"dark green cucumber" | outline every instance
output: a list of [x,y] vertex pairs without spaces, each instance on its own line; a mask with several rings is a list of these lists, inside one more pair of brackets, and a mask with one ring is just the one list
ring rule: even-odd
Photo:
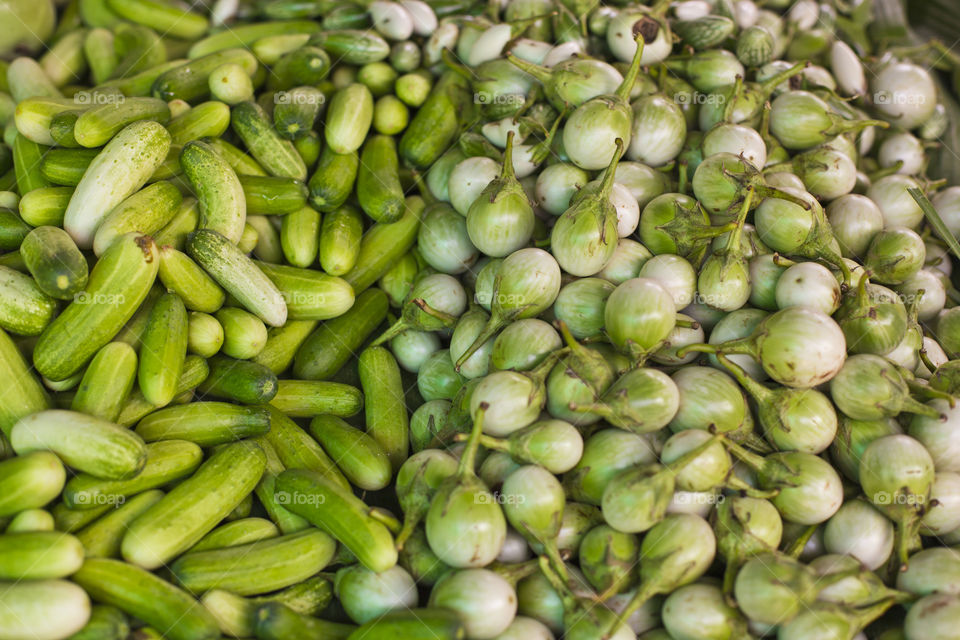
[[427,99],[414,116],[400,140],[399,149],[400,154],[406,163],[418,169],[426,169],[446,151],[454,141],[461,127],[461,117],[469,111],[472,106],[469,81],[457,72],[452,70],[444,73],[435,85]]
[[152,90],[153,96],[169,102],[174,99],[180,99],[190,103],[203,98],[209,94],[208,76],[218,67],[224,64],[238,64],[252,77],[257,70],[258,62],[251,52],[240,48],[229,48],[200,57],[195,58],[165,72],[153,82]]
[[357,177],[359,166],[359,154],[355,151],[343,154],[336,153],[328,146],[323,149],[316,169],[308,183],[311,204],[322,212],[328,212],[341,208],[351,194]]
[[175,487],[157,503],[131,524],[122,542],[122,553],[125,559],[145,568],[154,569],[168,562],[191,547],[212,529],[252,492],[264,470],[265,457],[258,445],[248,440],[227,445],[213,453],[195,473]]
[[423,200],[417,196],[406,197],[404,215],[397,221],[389,224],[377,223],[364,234],[360,247],[360,251],[355,265],[343,278],[351,284],[358,295],[375,283],[400,259],[407,253],[416,241],[420,223],[420,216],[425,206]]
[[325,103],[325,95],[321,90],[311,86],[301,86],[277,93],[273,116],[276,129],[281,136],[290,140],[294,140],[306,135],[313,130],[315,122]]
[[19,216],[16,212],[11,209],[0,208],[0,250],[5,251],[17,250],[31,230],[31,227],[24,221]]
[[451,610],[436,608],[428,608],[389,612],[361,626],[347,640],[392,640],[400,638],[407,640],[463,640],[466,636],[466,631],[459,616]]
[[257,103],[247,101],[233,106],[231,120],[233,129],[244,143],[252,156],[270,175],[293,178],[303,181],[307,180],[307,170],[305,164],[291,142],[281,137],[273,125],[272,121]]
[[278,383],[276,375],[264,366],[250,361],[238,360],[219,354],[208,359],[210,370],[209,376],[198,386],[198,390],[204,394],[247,404],[257,404],[269,402],[277,392]]
[[136,427],[136,432],[147,442],[162,440],[185,440],[193,442],[203,447],[208,447],[266,433],[270,427],[270,413],[262,407],[241,406],[222,402],[193,402],[188,404],[169,407],[156,411],[142,419]]
[[44,155],[40,169],[43,176],[49,183],[69,187],[74,187],[79,184],[85,172],[100,151],[95,149],[73,149],[53,148]]
[[287,640],[293,638],[304,640],[345,640],[357,628],[353,625],[331,622],[299,614],[281,603],[275,602],[270,602],[257,607],[255,614],[255,629],[256,637],[263,640]]
[[42,291],[51,297],[67,300],[72,298],[86,287],[88,279],[88,266],[86,260],[69,235],[60,228],[51,226],[42,226],[34,229],[27,235],[20,247],[20,252],[26,266]]
[[170,640],[214,640],[220,637],[220,632],[215,620],[192,596],[148,571],[119,560],[100,558],[88,558],[72,579],[99,602],[114,606],[158,629]]
[[285,54],[272,66],[267,85],[269,90],[284,91],[294,87],[307,85],[312,86],[317,85],[325,79],[331,68],[330,56],[322,48],[307,45],[296,49]]
[[364,212],[376,222],[390,223],[395,222],[404,214],[404,195],[399,176],[399,164],[395,142],[391,136],[377,135],[370,138],[364,145],[357,180],[357,191],[359,203]]
[[239,179],[245,199],[248,213],[254,215],[281,215],[294,212],[305,206],[309,192],[307,186],[302,181],[291,178],[271,176],[252,176],[240,175]]
[[358,296],[352,308],[346,313],[322,324],[298,349],[294,363],[294,374],[300,379],[321,380],[327,379],[339,371],[352,355],[358,351],[364,342],[384,320],[389,306],[386,295],[378,289],[372,289]]
[[391,45],[373,30],[333,30],[322,32],[311,38],[310,43],[318,45],[328,52],[336,60],[346,64],[361,65],[384,60],[389,56]]
[[50,325],[56,310],[56,301],[41,290],[34,279],[25,274],[5,266],[0,266],[0,328],[19,335],[32,336],[39,335]]
[[364,350],[359,357],[359,375],[365,398],[365,413],[367,433],[382,446],[386,452],[395,472],[408,457],[409,447],[408,425],[409,421],[404,395],[404,388],[398,363],[390,351],[382,347],[374,347]]
[[335,276],[343,276],[355,266],[359,253],[364,230],[362,214],[354,207],[346,205],[327,214],[324,218],[322,223],[319,246],[319,257],[320,265],[326,273]]

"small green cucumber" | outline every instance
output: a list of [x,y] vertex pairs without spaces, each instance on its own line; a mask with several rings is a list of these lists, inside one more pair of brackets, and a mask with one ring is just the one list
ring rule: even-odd
[[79,540],[72,535],[55,531],[35,532],[7,533],[0,535],[0,580],[34,580],[66,577],[78,570],[83,563],[84,549]]
[[309,380],[286,380],[279,380],[277,392],[270,404],[287,416],[298,418],[314,417],[323,414],[328,414],[334,416],[347,417],[357,414],[363,409],[364,401],[363,394],[355,387],[341,383]]
[[192,141],[207,137],[217,138],[224,134],[229,127],[230,121],[230,108],[221,101],[208,101],[195,106],[184,113],[174,118],[166,125],[174,144],[185,145]]
[[216,317],[223,330],[224,339],[221,350],[225,355],[238,359],[250,359],[257,355],[265,346],[267,338],[267,329],[261,320],[249,312],[233,307],[226,307],[216,312]]
[[0,584],[0,637],[16,639],[25,638],[34,639],[38,638],[51,639],[66,638],[83,628],[89,619],[91,610],[90,599],[85,590],[76,584],[63,580],[36,580]]
[[20,252],[27,268],[34,277],[39,288],[51,297],[67,300],[72,298],[86,287],[89,273],[87,261],[69,235],[60,228],[51,226],[42,226],[34,229],[27,235],[20,247]]
[[142,336],[137,381],[142,394],[147,401],[158,406],[168,404],[175,396],[187,349],[187,311],[181,298],[175,293],[166,293],[156,301],[151,311],[147,325]]
[[322,320],[339,317],[348,311],[353,305],[355,301],[352,288],[344,279],[309,269],[263,262],[257,262],[257,267],[274,283],[285,299],[290,320]]
[[307,268],[314,264],[317,260],[319,248],[321,221],[321,214],[310,206],[303,206],[297,210],[289,213],[283,217],[280,232],[281,245],[286,261],[294,267]]
[[276,375],[262,365],[246,360],[238,360],[219,354],[207,359],[210,370],[208,377],[198,386],[198,390],[203,394],[247,404],[259,404],[269,402],[276,394],[278,382]]
[[362,214],[354,207],[345,205],[332,211],[324,217],[320,233],[319,248],[319,259],[322,269],[327,273],[334,276],[344,276],[355,266],[360,250],[364,228]]
[[110,342],[100,349],[88,365],[78,386],[71,405],[71,409],[109,422],[116,422],[133,386],[137,376],[137,352],[128,344],[121,342]]
[[392,477],[390,460],[382,447],[368,434],[351,426],[338,417],[330,415],[319,415],[312,420],[309,427],[311,433],[331,456],[337,461],[338,466],[351,483],[363,490],[377,491],[386,487]]
[[417,196],[406,197],[404,212],[400,219],[392,223],[377,223],[364,234],[355,266],[343,277],[353,286],[354,291],[358,294],[374,284],[388,271],[391,266],[410,250],[417,238],[421,215],[425,207],[423,200]]
[[359,168],[359,155],[356,150],[343,154],[338,154],[327,145],[323,150],[316,168],[308,183],[311,204],[323,213],[333,211],[344,205],[353,190]]
[[240,175],[239,179],[243,190],[248,212],[253,215],[279,215],[288,214],[298,210],[305,206],[309,192],[307,186],[301,181],[291,178],[271,176],[250,176]]
[[399,176],[399,162],[394,140],[391,136],[377,135],[370,138],[364,145],[357,180],[357,190],[358,200],[364,212],[376,222],[390,223],[395,222],[404,214],[404,195]]
[[336,92],[331,99],[327,110],[324,131],[327,144],[332,151],[339,154],[347,154],[359,150],[366,137],[372,123],[374,106],[372,93],[364,84],[354,83]]
[[297,613],[283,604],[276,602],[269,602],[259,606],[255,611],[255,624],[254,629],[256,637],[265,640],[286,640],[292,638],[301,638],[307,640],[345,640],[357,628],[353,625],[331,622]]
[[205,313],[194,311],[188,315],[188,352],[204,358],[208,358],[219,352],[224,342],[225,337],[223,327],[215,317]]
[[231,120],[233,129],[259,164],[270,174],[275,176],[293,178],[303,181],[307,180],[307,169],[303,160],[297,152],[291,141],[282,138],[276,130],[272,121],[257,103],[249,101],[237,104],[233,107]]
[[137,233],[152,235],[163,228],[177,213],[182,203],[182,196],[179,190],[171,181],[160,181],[143,188],[117,204],[101,223],[94,234],[93,249],[95,254],[100,256],[120,237],[128,233]]
[[165,124],[170,118],[170,110],[165,101],[154,98],[131,97],[119,102],[108,104],[99,104],[83,112],[76,121],[73,133],[77,143],[86,148],[100,147],[106,144],[122,129],[133,122],[149,120]]
[[180,162],[185,174],[197,196],[201,216],[199,228],[216,231],[235,244],[240,240],[246,218],[246,201],[242,186],[233,168],[211,147],[204,142],[194,141],[185,145],[180,157]]
[[9,437],[13,425],[22,418],[50,407],[50,398],[15,343],[5,331],[0,330],[0,384],[5,391],[4,402],[0,403],[0,429],[5,437]]
[[274,538],[280,535],[280,531],[274,523],[263,518],[250,517],[223,524],[210,532],[189,550],[188,553],[233,547],[263,540]]
[[[192,392],[209,374],[209,367],[205,359],[196,355],[188,355],[184,361],[182,372],[177,384],[176,397]],[[116,421],[123,426],[131,426],[150,413],[160,408],[146,401],[139,389],[135,387],[130,394]]]
[[66,472],[60,460],[54,453],[47,451],[36,451],[0,462],[0,517],[8,517],[27,509],[41,508],[58,496],[63,489],[66,478]]
[[15,334],[30,336],[40,335],[51,323],[56,307],[56,301],[41,290],[34,279],[29,275],[21,273],[5,266],[0,266],[0,318],[0,327]]
[[265,408],[252,406],[242,406],[221,402],[194,402],[186,404],[168,407],[157,411],[143,418],[136,427],[136,433],[147,442],[166,440],[187,440],[204,447],[227,443],[266,433],[270,427],[270,414]]
[[269,407],[271,414],[271,429],[263,438],[272,445],[280,461],[285,469],[305,469],[318,473],[344,489],[349,489],[350,485],[346,478],[318,443],[311,436],[292,420],[273,407]]
[[185,254],[169,246],[161,246],[159,250],[160,260],[158,275],[165,288],[179,295],[188,310],[212,313],[218,310],[225,301],[225,293],[200,266]]
[[365,350],[359,355],[359,372],[361,384],[365,398],[365,413],[367,433],[382,446],[395,470],[407,459],[409,450],[409,422],[404,393],[404,388],[398,363],[390,351],[382,347],[373,347]]
[[124,501],[116,508],[106,513],[78,531],[75,537],[81,542],[86,557],[119,558],[121,541],[130,523],[161,499],[164,495],[162,491],[154,489],[139,494]]

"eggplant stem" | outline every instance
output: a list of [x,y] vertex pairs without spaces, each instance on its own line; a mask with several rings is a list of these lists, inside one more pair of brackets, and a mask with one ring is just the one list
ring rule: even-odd
[[782,551],[787,555],[793,558],[798,558],[803,551],[811,537],[814,535],[819,525],[810,525],[794,540]]
[[370,508],[367,513],[370,518],[384,525],[392,534],[397,535],[402,531],[403,525],[396,517],[378,508]]
[[475,474],[475,469],[476,457],[480,443],[480,437],[482,433],[483,420],[485,413],[489,406],[486,402],[482,402],[479,407],[465,448],[460,457],[457,473],[458,478],[462,478]]

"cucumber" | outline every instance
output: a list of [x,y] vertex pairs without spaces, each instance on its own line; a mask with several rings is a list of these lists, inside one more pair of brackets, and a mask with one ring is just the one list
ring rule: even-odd
[[355,151],[344,154],[336,153],[328,146],[323,149],[316,169],[309,181],[310,199],[311,204],[323,213],[333,211],[343,206],[353,190],[359,167],[359,154]]
[[312,417],[324,414],[343,417],[355,415],[363,409],[364,401],[362,392],[355,387],[341,383],[307,380],[279,380],[277,393],[269,403],[288,417]]
[[385,294],[378,289],[373,289],[358,296],[352,308],[343,315],[324,323],[305,340],[296,353],[293,372],[297,378],[312,380],[325,380],[336,374],[384,320],[388,309],[388,302]]
[[233,129],[244,143],[254,158],[270,175],[297,179],[303,181],[307,180],[307,169],[304,162],[290,141],[281,137],[262,108],[256,102],[246,101],[233,106],[231,120]]
[[267,343],[261,352],[251,360],[265,366],[277,375],[288,369],[293,361],[297,351],[302,344],[306,340],[316,327],[318,321],[289,321],[285,326],[268,329]]
[[256,517],[251,517],[238,520],[221,525],[209,533],[190,549],[188,553],[233,547],[267,539],[275,538],[280,535],[280,531],[275,524],[268,520]]
[[79,148],[82,146],[76,140],[74,133],[76,122],[82,114],[83,110],[76,110],[74,111],[63,111],[53,116],[50,121],[49,131],[49,135],[57,146],[69,148]]
[[150,185],[131,195],[115,206],[96,230],[93,243],[93,250],[96,255],[101,255],[120,237],[128,233],[137,233],[152,235],[164,227],[178,211],[182,202],[182,194],[172,182],[161,181]]
[[88,280],[88,263],[69,235],[60,228],[51,226],[42,226],[34,229],[27,235],[20,247],[20,252],[26,266],[42,291],[52,297],[68,301],[85,288]]
[[254,215],[281,215],[291,213],[300,209],[305,206],[309,192],[306,185],[301,181],[289,178],[270,176],[238,176],[243,190],[248,212]]
[[192,197],[183,198],[180,208],[170,221],[153,236],[158,247],[169,246],[177,250],[182,250],[185,245],[187,236],[198,228],[200,217],[198,201]]
[[146,296],[156,277],[159,261],[155,245],[149,237],[129,233],[117,240],[101,257],[92,270],[87,287],[42,333],[33,352],[34,365],[41,374],[53,380],[62,380],[78,372],[102,346],[109,342],[132,316]]
[[363,143],[372,123],[374,106],[372,93],[364,84],[354,83],[342,88],[333,95],[327,110],[324,132],[328,147],[335,153],[346,154],[357,151]]
[[[185,359],[181,375],[177,385],[176,393],[178,397],[183,394],[192,392],[195,387],[205,380],[209,373],[209,367],[205,359],[196,355],[188,355]],[[123,426],[130,426],[158,408],[146,401],[138,388],[133,388],[116,421]]]
[[73,191],[71,187],[43,187],[29,192],[21,197],[19,204],[20,215],[23,220],[34,227],[49,225],[54,226],[62,226],[64,215]]
[[209,275],[187,255],[169,246],[161,246],[159,250],[160,260],[158,275],[165,288],[179,295],[188,310],[209,313],[217,311],[225,301],[225,293]]
[[123,503],[127,497],[163,486],[175,480],[191,475],[199,466],[203,457],[202,450],[196,444],[184,441],[163,441],[146,445],[147,459],[142,471],[135,477],[125,480],[105,480],[85,474],[76,475],[69,481],[63,491],[63,499],[65,506],[71,509],[84,510],[95,509]]
[[259,606],[255,612],[255,623],[254,630],[257,638],[264,640],[287,640],[293,638],[300,640],[345,640],[357,628],[353,625],[331,622],[299,614],[279,602],[269,602]]
[[45,69],[35,60],[23,55],[12,60],[6,70],[6,78],[10,93],[14,100],[18,103],[28,98],[37,96],[54,97],[62,97],[61,93],[46,74]]
[[33,336],[41,334],[51,323],[56,307],[56,301],[41,290],[33,278],[5,266],[0,266],[0,327],[15,334]]
[[[49,183],[71,187],[76,187],[81,181],[85,173],[94,160],[99,154],[101,150],[93,149],[73,149],[53,148],[44,154],[40,168],[41,176]],[[70,189],[71,197],[74,190]]]
[[204,141],[213,148],[221,158],[227,162],[234,170],[239,175],[258,175],[265,176],[267,174],[259,164],[247,154],[235,146],[226,141],[221,138],[207,139]]
[[28,509],[41,508],[58,496],[64,487],[66,472],[59,458],[49,451],[36,451],[0,462],[0,517],[7,517]]
[[161,631],[167,640],[214,640],[219,638],[219,628],[210,614],[189,594],[151,573],[133,565],[118,560],[102,558],[88,558],[72,579],[98,602],[111,605]]
[[372,571],[381,572],[393,567],[397,560],[397,553],[391,533],[384,525],[369,514],[370,508],[348,490],[318,473],[302,469],[288,469],[277,477],[277,491],[289,494],[289,501],[284,506],[334,537],[353,553],[361,563]]
[[202,596],[201,601],[217,620],[223,633],[235,637],[253,637],[256,618],[256,611],[259,606],[271,602],[277,602],[302,615],[319,615],[332,599],[332,587],[327,579],[317,576],[273,594],[252,598],[246,598],[224,590],[215,589],[208,591]]
[[324,106],[326,99],[325,94],[319,89],[313,86],[300,86],[276,94],[276,103],[273,114],[274,125],[280,135],[288,140],[295,140],[313,131],[315,123]]
[[161,296],[153,306],[145,329],[141,339],[140,357],[137,376],[139,387],[145,399],[152,404],[159,406],[167,404],[174,398],[186,354],[187,344],[187,313],[183,302],[176,293],[168,293]]
[[331,67],[330,56],[321,48],[309,45],[305,45],[283,55],[271,68],[272,72],[268,78],[267,90],[284,91],[299,86],[314,86],[326,79]]
[[83,528],[76,533],[76,537],[81,543],[87,557],[119,558],[121,541],[129,524],[162,498],[163,492],[159,490],[150,490],[132,497]]
[[407,640],[461,640],[466,637],[466,631],[459,616],[451,610],[438,608],[427,608],[389,612],[361,626],[347,640],[392,640],[396,638]]
[[216,354],[222,348],[224,341],[224,329],[216,318],[208,314],[194,311],[190,313],[188,320],[188,352],[195,354],[203,358],[208,358]]
[[122,129],[93,160],[77,187],[65,213],[64,227],[82,249],[92,247],[94,233],[113,208],[141,188],[162,163],[166,156],[171,142],[169,134],[161,124],[151,121],[138,121]]
[[118,59],[112,76],[118,78],[124,78],[152,68],[163,63],[167,60],[167,49],[159,34],[148,26],[143,26],[135,24],[121,23],[114,28],[114,49]]
[[357,178],[357,190],[358,200],[364,212],[376,222],[390,223],[395,222],[404,214],[404,195],[399,176],[399,162],[394,140],[391,136],[377,135],[370,138],[364,146]]
[[113,505],[107,504],[88,509],[69,509],[64,502],[59,502],[52,507],[50,511],[54,519],[56,530],[70,533],[78,531],[107,513],[113,508]]
[[91,607],[89,597],[81,587],[64,580],[38,580],[0,584],[0,637],[13,639],[58,640],[65,638],[82,629],[89,619]]
[[113,32],[103,27],[96,27],[88,30],[83,46],[85,55],[89,63],[91,80],[94,87],[108,80],[113,74],[119,62],[119,58],[115,49],[115,37]]
[[267,329],[260,319],[246,311],[233,307],[228,307],[217,311],[216,318],[222,328],[225,338],[223,342],[221,351],[226,355],[238,359],[250,359],[259,353],[265,345],[267,338]]
[[412,247],[416,240],[420,223],[420,215],[424,208],[424,201],[416,196],[406,197],[404,213],[398,221],[387,224],[377,223],[364,234],[355,266],[343,278],[353,286],[356,295],[365,290],[375,283]]
[[110,342],[100,349],[85,370],[71,405],[72,410],[90,415],[109,422],[116,422],[136,379],[137,365],[137,354],[130,345],[120,342]]
[[172,138],[173,144],[185,145],[192,141],[207,137],[217,138],[224,134],[230,123],[230,108],[221,101],[209,101],[198,105],[171,120],[166,126]]
[[319,158],[324,145],[322,140],[316,131],[310,131],[294,140],[294,146],[309,171],[315,166]]
[[186,176],[198,198],[201,218],[200,227],[218,232],[233,243],[239,242],[247,215],[246,201],[242,186],[232,167],[211,147],[204,142],[194,141],[185,145],[180,157],[180,162]]
[[235,47],[247,47],[262,38],[282,35],[313,34],[319,31],[320,27],[315,21],[273,21],[231,26],[230,28],[208,36],[194,43],[188,53],[189,57],[195,59],[225,49]]
[[34,580],[66,577],[75,572],[83,564],[84,552],[83,546],[77,538],[69,534],[51,531],[33,532],[0,534],[0,580]]
[[372,30],[330,30],[322,32],[311,38],[310,43],[321,47],[329,53],[339,62],[354,65],[362,65],[383,60],[389,56],[390,46],[385,39]]
[[364,350],[359,357],[359,375],[366,402],[365,411],[367,433],[384,448],[395,472],[409,456],[409,422],[404,393],[404,388],[398,363],[390,351],[382,347],[374,347]]
[[266,433],[270,427],[270,414],[265,408],[241,406],[220,402],[193,402],[188,404],[168,407],[155,412],[142,419],[136,428],[136,433],[147,442],[162,440],[187,440],[204,447],[231,442]]
[[296,584],[314,575],[325,568],[334,557],[336,544],[330,536],[316,528],[273,538],[225,548],[187,553],[176,560],[170,567],[172,575],[178,584],[193,593],[201,593],[213,589],[224,589],[240,595],[256,595],[270,592]]
[[282,295],[278,289],[256,264],[224,236],[212,230],[200,229],[189,237],[187,244],[188,252],[213,278],[245,308],[259,317],[269,326],[282,326],[287,320],[287,307]]
[[344,279],[322,273],[317,271],[290,266],[271,264],[264,262],[255,262],[261,271],[270,279],[281,293],[286,301],[289,320],[322,320],[339,317],[348,311],[353,305],[355,301],[352,288]]
[[104,605],[94,605],[91,610],[91,614],[89,620],[81,630],[70,636],[68,640],[126,640],[130,634],[130,627],[126,615],[115,607]]
[[[248,216],[247,221],[244,226],[244,229],[240,239],[237,243],[237,246],[243,254],[249,254],[255,250],[260,240],[260,228],[251,223],[250,220],[261,219],[266,219],[262,216]],[[266,224],[272,228],[272,224],[267,221]]]
[[286,261],[294,267],[307,268],[316,263],[319,247],[319,237],[321,225],[321,214],[309,206],[304,206],[284,216],[282,220],[280,234],[281,246]]
[[382,447],[368,434],[351,426],[339,418],[331,415],[320,415],[312,420],[309,427],[312,434],[337,462],[338,466],[352,484],[364,490],[377,491],[388,486],[392,476],[390,461]]
[[321,229],[319,247],[319,259],[322,269],[327,273],[334,276],[344,276],[353,268],[357,261],[363,235],[363,221],[362,216],[356,208],[349,206],[343,206],[329,213],[324,217]]
[[25,223],[17,214],[14,210],[10,209],[0,208],[0,250],[5,251],[10,251],[17,250],[31,230],[30,226]]
[[460,117],[468,113],[473,108],[469,80],[453,70],[444,73],[433,88],[426,100],[413,117],[400,140],[399,151],[406,164],[418,169],[424,170],[431,166],[453,143],[460,130]]
[[[275,489],[276,476],[283,471],[284,467],[276,450],[266,437],[262,436],[256,439],[266,455],[266,467],[260,482],[255,490],[255,494],[263,506],[273,523],[284,533],[292,533],[309,528],[310,524],[300,517],[290,512],[277,502],[277,497]],[[271,424],[274,424],[275,418],[271,414]]]
[[14,124],[21,135],[37,144],[51,146],[55,144],[50,128],[52,118],[61,113],[76,110],[78,105],[73,99],[57,97],[35,96],[22,101],[17,104],[14,114]]
[[79,471],[105,479],[124,479],[133,477],[142,470],[146,461],[146,450],[143,440],[135,434],[114,424],[95,417],[67,410],[49,409],[21,419],[12,429],[10,439],[13,448],[20,455],[37,451],[52,451],[67,465]]
[[[155,281],[154,285],[149,289],[143,302],[131,318],[121,329],[114,338],[114,341],[127,343],[136,350],[139,350],[142,336],[148,322],[150,313],[154,304],[164,292],[162,286]],[[135,392],[139,393],[138,388]]]
[[19,134],[14,137],[12,148],[12,153],[17,190],[22,197],[35,189],[51,186],[50,182],[43,173],[42,168],[44,155],[48,148],[31,141]]
[[254,489],[264,470],[265,458],[263,451],[254,442],[238,442],[219,449],[191,476],[172,489],[168,494],[131,524],[122,542],[122,553],[125,559],[147,569],[154,569],[166,563],[195,544],[236,507]]
[[29,509],[20,512],[11,519],[6,529],[6,533],[40,532],[45,531],[53,531],[55,528],[55,522],[51,513],[43,509]]
[[239,64],[251,77],[257,72],[258,62],[251,52],[238,48],[229,48],[190,60],[166,71],[157,77],[152,86],[152,95],[168,102],[175,99],[191,102],[201,99],[209,94],[209,76],[217,68],[225,64]]
[[249,361],[233,359],[219,354],[207,359],[210,370],[208,377],[198,386],[198,390],[203,394],[247,404],[268,403],[276,394],[278,381],[276,375],[264,366]]
[[22,418],[50,407],[50,400],[45,390],[30,368],[17,346],[5,331],[0,330],[0,383],[5,392],[4,400],[0,405],[0,429],[5,437],[9,437],[13,425]]
[[[346,490],[350,488],[349,482],[318,443],[298,425],[275,408],[269,407],[271,414],[271,429],[263,438],[273,447],[284,469],[304,469],[320,474],[336,485]],[[278,498],[277,503],[285,506]]]
[[103,146],[125,127],[133,122],[148,120],[165,124],[170,118],[170,110],[165,101],[154,98],[140,97],[131,97],[114,104],[99,104],[87,110],[80,115],[74,126],[74,138],[82,147],[91,148]]
[[204,16],[158,0],[107,0],[107,6],[120,17],[135,23],[144,25],[173,38],[192,40],[202,37],[209,28],[209,20]]

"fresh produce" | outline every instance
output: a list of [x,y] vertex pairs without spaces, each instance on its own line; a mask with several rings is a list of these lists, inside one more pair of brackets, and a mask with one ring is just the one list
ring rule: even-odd
[[220,0],[203,4],[151,0],[0,1],[0,530],[0,640],[323,640],[960,640],[960,161],[960,56],[926,30],[956,39],[955,10],[936,0],[910,7],[926,26],[914,32],[898,0],[615,0]]

